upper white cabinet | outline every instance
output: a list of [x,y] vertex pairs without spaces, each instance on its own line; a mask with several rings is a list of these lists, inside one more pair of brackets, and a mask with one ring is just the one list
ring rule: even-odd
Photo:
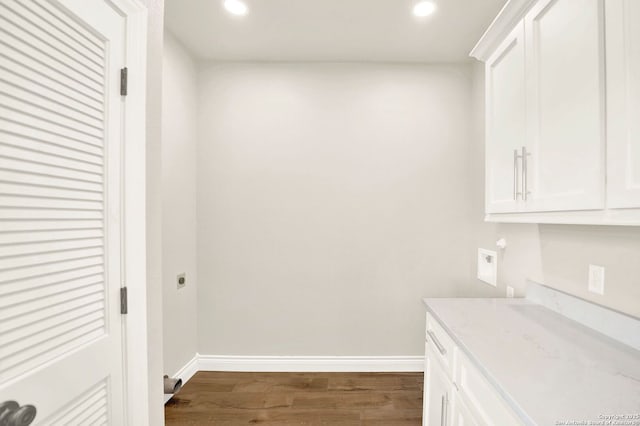
[[521,175],[519,171],[519,152],[525,141],[525,62],[524,25],[519,23],[492,55],[486,63],[486,91],[491,95],[486,98],[487,130],[488,139],[493,142],[487,145],[486,166],[487,191],[486,196],[487,211],[493,213],[517,211],[521,194]]
[[605,161],[604,124],[604,13],[602,0],[542,0],[537,3],[525,17],[527,64],[527,119],[529,132],[523,161],[523,198],[526,202],[524,210],[529,212],[600,209],[604,208]]
[[607,36],[606,41],[607,63],[607,150],[608,171],[607,176],[607,206],[612,209],[623,208],[640,208],[640,0],[606,0],[606,20]]
[[486,211],[488,221],[517,222],[640,225],[640,79],[640,0],[510,0],[472,52],[473,56],[485,62],[486,92]]

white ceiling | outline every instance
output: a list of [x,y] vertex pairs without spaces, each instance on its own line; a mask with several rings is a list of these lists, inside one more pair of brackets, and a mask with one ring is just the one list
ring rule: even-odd
[[504,4],[506,0],[434,0],[438,6],[436,13],[426,18],[415,18],[411,12],[415,0],[245,0],[251,11],[244,17],[232,16],[225,11],[220,0],[165,0],[166,26],[199,58],[225,61],[340,61],[413,62],[455,62],[467,60],[469,52]]

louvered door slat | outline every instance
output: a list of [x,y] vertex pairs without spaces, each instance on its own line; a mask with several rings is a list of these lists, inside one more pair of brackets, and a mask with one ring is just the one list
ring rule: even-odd
[[102,166],[87,162],[69,158],[54,154],[49,154],[30,149],[26,146],[18,147],[2,141],[10,139],[3,134],[1,127],[3,124],[0,118],[0,149],[0,158],[8,158],[20,161],[43,165],[50,168],[63,168],[98,175],[101,180],[102,170]]
[[86,114],[95,119],[101,119],[103,112],[103,105],[99,101],[68,85],[68,81],[64,80],[60,81],[55,76],[50,73],[45,73],[41,68],[36,66],[32,63],[26,63],[20,62],[18,58],[11,58],[12,51],[0,43],[0,70],[2,70],[2,79],[7,82],[23,88],[33,88],[55,102],[65,102],[68,106]]
[[37,355],[40,350],[38,347],[45,342],[49,342],[61,336],[68,335],[79,329],[94,328],[104,324],[104,311],[98,303],[92,313],[84,315],[80,315],[79,309],[71,315],[71,319],[65,322],[58,323],[54,323],[47,321],[44,327],[40,324],[37,328],[31,330],[31,334],[26,334],[16,340],[11,341],[11,336],[16,337],[15,334],[5,332],[3,337],[6,341],[0,349],[0,360],[13,359]]
[[[100,415],[106,416],[107,412],[106,407],[106,402],[108,398],[107,384],[103,382],[93,388],[88,390],[81,395],[75,395],[74,403],[67,407],[55,418],[47,422],[53,426],[79,426],[84,423],[79,423],[80,418],[93,409],[100,409]],[[92,423],[95,424],[106,424],[104,423]]]
[[49,252],[25,255],[2,259],[0,259],[0,271],[7,270],[17,269],[29,266],[47,264],[64,261],[71,259],[86,258],[96,256],[102,256],[104,253],[102,245],[95,247],[86,247],[74,250],[63,250],[59,249],[54,252]]
[[59,50],[60,45],[52,47],[32,34],[39,31],[36,27],[31,26],[29,31],[6,18],[5,14],[0,14],[0,33],[2,33],[2,37],[7,43],[20,49],[27,55],[46,65],[56,69],[74,79],[77,85],[81,85],[101,96],[103,93],[103,74],[81,67],[77,61],[72,61],[62,57],[66,54]]
[[74,200],[85,200],[102,201],[102,194],[91,191],[70,190],[53,186],[47,186],[28,183],[19,184],[0,182],[0,194],[9,195],[19,195],[27,197],[44,197]]
[[0,286],[0,296],[4,297],[14,293],[27,292],[33,290],[42,291],[47,287],[76,281],[82,281],[79,285],[84,285],[84,283],[93,283],[93,281],[83,281],[93,276],[104,274],[104,269],[102,263],[91,265],[85,265],[56,272],[44,275],[30,277],[22,280],[18,280],[11,282],[7,282]]
[[93,414],[89,415],[80,421],[84,423],[78,423],[81,424],[85,424],[89,425],[100,426],[108,424],[106,413],[105,415],[106,401],[102,407],[95,408]]
[[[7,329],[4,333],[4,343],[12,352],[18,350],[29,343],[27,339],[33,339],[30,343],[46,340],[47,336],[42,332],[44,331],[40,322],[46,320],[47,327],[45,331],[51,335],[59,334],[60,329],[70,328],[74,328],[74,324],[81,322],[82,318],[92,318],[103,317],[104,304],[100,301],[91,303],[69,310],[61,310],[54,315],[49,316],[45,318],[30,318],[30,321],[24,324]],[[10,345],[16,344],[13,348]]]
[[2,26],[0,26],[0,42],[3,47],[1,51],[5,54],[13,50],[12,56],[19,56],[24,64],[37,71],[42,72],[60,81],[63,80],[68,87],[74,88],[78,91],[95,100],[100,100],[103,96],[102,89],[102,83],[97,77],[90,79],[68,66],[64,66],[50,56],[19,38]]
[[[48,308],[56,307],[58,302],[63,307],[73,299],[99,293],[100,287],[100,281],[104,279],[104,275],[100,273],[80,278],[46,286],[37,288],[27,289],[23,292],[7,295],[7,308],[11,308],[16,307],[16,309],[8,309],[0,315],[5,321],[16,316],[23,317],[31,313],[40,311],[37,303],[34,303],[36,299],[46,299]],[[55,298],[64,294],[66,297]],[[99,297],[96,301],[100,301]]]
[[96,144],[100,144],[101,136],[99,135],[85,133],[78,129],[74,128],[73,124],[65,123],[60,118],[59,120],[49,114],[33,109],[28,113],[24,111],[30,108],[25,108],[23,103],[3,100],[3,104],[0,104],[0,114],[6,122],[16,123],[26,127],[45,132],[73,141]]
[[[34,124],[36,128],[50,130],[42,123],[47,123],[50,125],[54,122],[56,127],[51,129],[55,132],[72,140],[83,141],[85,135],[90,136],[94,138],[94,144],[98,145],[103,135],[101,126],[99,127],[80,122],[76,119],[70,118],[64,114],[64,110],[53,105],[49,100],[37,99],[32,99],[16,91],[12,95],[6,93],[10,88],[5,87],[3,91],[0,87],[0,104],[8,109],[27,117],[36,117],[38,120],[38,124]],[[13,121],[23,122],[24,119],[15,118],[11,117]],[[16,96],[20,96],[19,100]]]
[[11,79],[20,83],[19,79],[12,79],[11,75],[3,76],[0,80],[0,92],[6,98],[17,100],[18,99],[22,100],[24,104],[31,105],[42,110],[49,114],[53,114],[53,117],[59,117],[72,125],[84,130],[86,132],[93,132],[99,136],[102,134],[102,120],[99,118],[94,118],[81,109],[73,108],[62,102],[62,97],[57,96],[55,92],[51,92],[52,97],[44,97],[40,94],[26,88],[10,82]]
[[99,423],[98,420],[107,413],[105,409],[107,402],[102,394],[97,394],[88,400],[76,411],[76,415],[70,419],[68,425],[103,425],[106,423]]
[[[73,229],[99,229],[102,225],[102,220],[65,219],[66,220],[25,220],[3,221],[3,226],[0,232],[12,232],[43,231],[50,230]],[[101,241],[99,245],[103,245]]]
[[[78,219],[84,220],[91,219],[102,219],[103,217],[102,212],[94,210],[73,210],[67,209],[63,210],[47,209],[6,208],[0,207],[0,220],[12,220],[17,219],[26,220],[30,219],[39,220],[52,219],[61,219],[65,220]],[[3,250],[0,246],[0,252]]]
[[96,192],[101,192],[102,188],[102,184],[98,183],[88,182],[71,178],[60,178],[24,172],[19,172],[0,169],[0,182],[15,183],[25,182],[31,185],[51,187],[74,190]]
[[[62,290],[56,293],[48,295],[44,297],[47,307],[63,308],[68,303],[74,300],[92,295],[96,295],[101,292],[100,283],[95,283],[67,290]],[[20,295],[17,294],[12,297],[13,300],[19,302],[7,306],[0,315],[4,321],[14,318],[27,316],[40,311],[39,299],[33,298],[30,300],[22,300]],[[42,324],[43,328],[46,327],[46,324]]]
[[88,410],[80,416],[79,416],[77,421],[79,425],[87,425],[100,426],[106,424],[104,421],[102,424],[100,419],[105,418],[105,414],[104,410],[106,406],[107,402],[105,401],[102,405],[96,404],[91,408],[93,409]]
[[64,304],[52,305],[42,309],[38,309],[27,314],[29,315],[15,316],[4,321],[6,324],[6,330],[10,331],[34,324],[36,324],[41,321],[46,321],[50,318],[67,313],[81,310],[88,306],[101,306],[102,302],[99,293],[85,295],[74,299],[67,300]]
[[[88,151],[93,151],[93,146],[75,141],[61,136],[51,135],[48,140],[37,138],[41,137],[46,138],[47,132],[33,128],[29,129],[17,122],[11,122],[0,118],[0,144],[6,145],[8,149],[3,149],[3,156],[19,160],[43,164],[49,167],[63,167],[101,174],[102,166],[102,154]],[[44,154],[58,157],[63,160],[71,160],[71,163],[65,162],[58,164],[47,164],[48,159],[42,160]],[[32,133],[29,137],[24,134],[30,129]],[[19,155],[31,155],[27,158],[20,158]]]
[[[78,84],[78,82],[57,69],[52,61],[44,59],[37,59],[30,55],[37,55],[37,51],[33,49],[23,50],[29,47],[22,43],[6,40],[4,36],[7,32],[1,32],[0,43],[0,56],[8,59],[3,59],[3,65],[9,69],[24,68],[31,70],[34,74],[32,74],[35,81],[42,81],[43,76],[47,80],[56,81],[58,86],[63,86],[64,90],[74,94],[77,99],[83,99],[90,105],[95,105],[100,111],[102,108],[102,94],[84,84]],[[14,64],[20,64],[18,67]]]
[[96,184],[102,184],[102,177],[96,174],[88,173],[42,164],[19,160],[12,158],[0,157],[0,169],[5,171],[29,173],[37,176],[41,176],[74,180],[82,182],[88,182]]
[[95,63],[79,56],[77,51],[75,51],[66,44],[48,34],[43,27],[35,24],[32,13],[30,19],[25,18],[17,2],[4,2],[0,4],[0,24],[6,25],[7,30],[12,32],[16,37],[33,46],[42,52],[52,51],[55,56],[60,54],[61,58],[59,61],[63,66],[73,68],[88,78],[93,78],[104,79],[104,69],[99,63]]
[[76,268],[90,266],[94,266],[103,262],[103,258],[94,256],[89,257],[83,256],[67,259],[66,260],[53,263],[38,265],[28,268],[24,268],[0,271],[0,280],[4,281],[23,280],[35,276],[40,276]]
[[101,238],[104,236],[102,228],[95,228],[93,229],[71,230],[35,231],[27,232],[12,232],[0,233],[0,244],[13,245],[33,243],[55,242],[75,239],[88,238]]
[[64,45],[70,49],[70,56],[74,58],[76,57],[81,61],[88,61],[100,68],[104,58],[101,49],[96,48],[96,51],[86,47],[74,37],[53,23],[54,19],[44,10],[35,3],[16,0],[4,0],[5,4],[12,10],[26,21],[30,22],[33,26],[40,29],[46,34],[46,39],[51,38]]
[[11,135],[22,138],[25,142],[32,141],[42,144],[48,144],[60,147],[65,147],[71,150],[82,152],[88,152],[86,145],[99,147],[101,142],[96,137],[84,135],[61,126],[57,126],[40,119],[33,119],[19,111],[2,108],[1,112],[6,115],[0,116],[0,132],[3,136],[3,139],[8,140]]
[[15,196],[7,196],[0,194],[0,205],[4,208],[15,208],[48,209],[57,209],[61,211],[68,210],[81,210],[102,211],[103,207],[101,202],[68,200],[42,197],[43,198],[31,198]]
[[45,0],[34,0],[28,4],[35,6],[30,9],[36,14],[51,22],[56,24],[57,28],[66,33],[80,43],[87,49],[93,52],[99,57],[101,62],[104,62],[104,42],[89,32],[74,20],[70,20],[63,12]]
[[[103,115],[99,104],[91,105],[79,100],[66,90],[61,92],[62,86],[56,90],[53,83],[49,85],[42,79],[35,81],[29,79],[29,73],[28,69],[24,68],[25,74],[16,74],[16,70],[11,70],[7,67],[9,62],[0,60],[0,81],[7,87],[14,88],[12,93],[8,93],[13,96],[32,96],[45,97],[47,101],[40,101],[62,107],[68,116],[80,120],[86,120],[89,125],[99,126],[102,120]],[[14,64],[14,68],[19,68],[18,64]]]
[[[16,245],[0,246],[0,261],[1,263],[3,258],[9,258],[31,254],[44,253],[77,249],[83,249],[101,246],[103,245],[103,240],[99,238],[91,238],[87,239],[80,239],[65,241],[61,241],[49,243],[41,243]],[[0,283],[0,294],[2,291],[2,286]]]

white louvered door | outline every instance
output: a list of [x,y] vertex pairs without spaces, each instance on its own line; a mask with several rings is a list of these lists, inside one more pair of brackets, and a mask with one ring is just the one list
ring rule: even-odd
[[64,425],[124,424],[123,329],[119,303],[121,280],[121,244],[122,128],[125,102],[120,93],[120,70],[124,65],[125,19],[105,0],[0,0],[0,402],[15,401],[0,407],[0,424],[12,425],[20,415],[29,416],[30,404],[37,410],[33,424]]

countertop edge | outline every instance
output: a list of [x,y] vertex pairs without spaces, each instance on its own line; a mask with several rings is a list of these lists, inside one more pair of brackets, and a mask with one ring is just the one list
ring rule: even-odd
[[459,349],[463,351],[467,357],[480,372],[489,383],[497,390],[500,395],[520,419],[528,426],[537,426],[537,423],[531,419],[517,402],[506,392],[502,386],[466,346],[458,337],[446,324],[429,304],[429,299],[424,297],[423,302],[427,310],[447,333],[455,343]]

